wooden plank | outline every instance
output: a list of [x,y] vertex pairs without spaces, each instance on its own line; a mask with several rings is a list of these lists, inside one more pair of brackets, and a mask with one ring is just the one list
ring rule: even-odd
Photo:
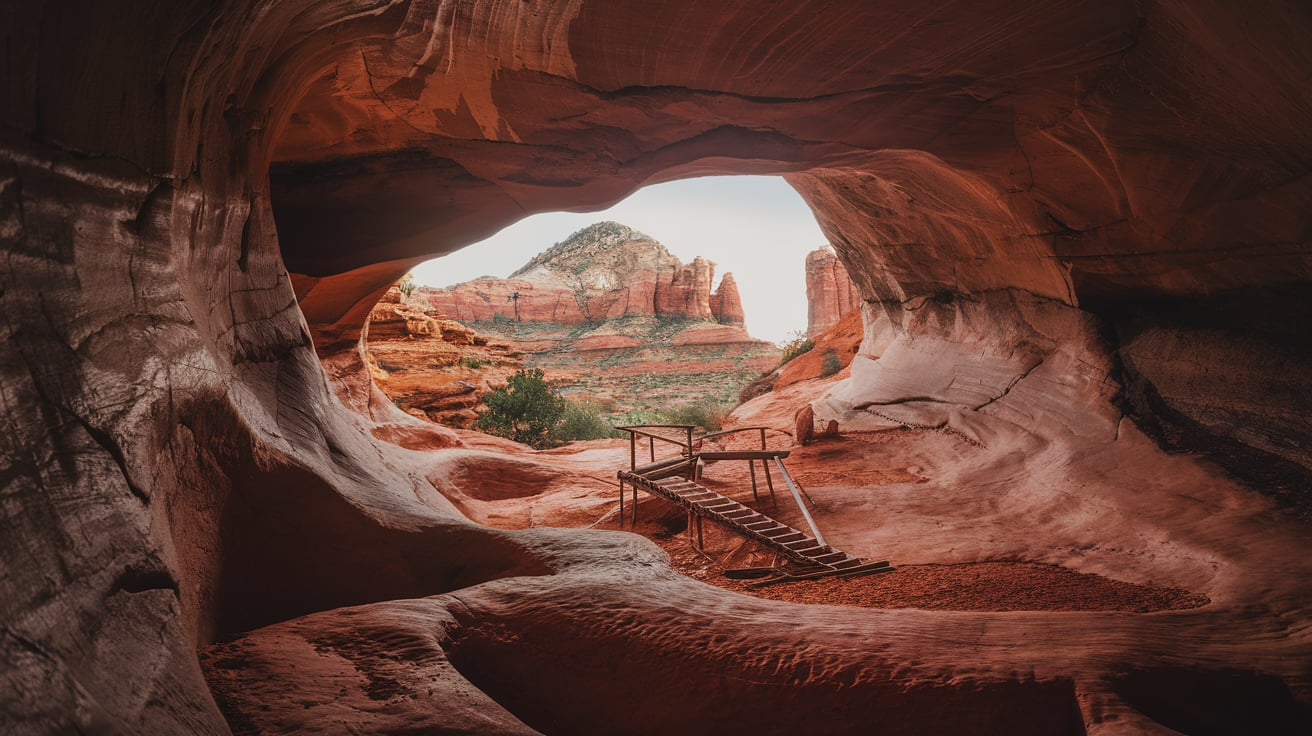
[[723,571],[723,576],[730,579],[757,579],[775,574],[779,572],[776,568],[768,567],[754,567],[748,568],[727,569]]
[[812,532],[813,536],[823,544],[825,540],[817,526],[809,511],[806,507],[801,497],[800,491],[788,472],[780,459],[777,458],[773,461],[780,472]]
[[690,458],[686,456],[677,456],[679,457],[668,458],[634,467],[629,472],[640,475],[645,475],[652,472],[669,468],[673,466],[684,465],[690,463]]
[[786,450],[736,450],[732,451],[707,451],[697,453],[697,457],[709,461],[744,460],[768,460],[790,456],[790,451]]
[[892,572],[897,569],[884,562],[861,566],[839,571],[837,577],[845,579],[860,577],[872,574],[876,574],[888,572]]
[[849,557],[846,559],[830,564],[833,568],[841,569],[854,566],[861,564],[860,558]]

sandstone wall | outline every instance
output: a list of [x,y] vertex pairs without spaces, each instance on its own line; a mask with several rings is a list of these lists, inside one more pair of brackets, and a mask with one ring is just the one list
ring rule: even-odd
[[709,320],[740,327],[745,323],[740,297],[732,274],[726,273],[713,294],[714,264],[697,256],[688,266],[678,263],[667,269],[640,268],[626,273],[623,279],[607,280],[604,286],[570,285],[555,275],[533,272],[522,278],[502,279],[487,277],[441,289],[419,288],[415,297],[433,310],[461,322],[486,321],[498,318],[522,321],[567,324],[597,323],[627,317],[659,317],[693,320]]
[[814,337],[836,324],[847,314],[860,305],[860,297],[846,270],[831,247],[825,246],[809,253],[805,261],[806,290],[808,303],[808,320],[807,337]]
[[709,303],[713,318],[719,323],[741,327],[745,325],[745,316],[737,286],[736,281],[731,273],[725,273],[719,285],[709,299]]

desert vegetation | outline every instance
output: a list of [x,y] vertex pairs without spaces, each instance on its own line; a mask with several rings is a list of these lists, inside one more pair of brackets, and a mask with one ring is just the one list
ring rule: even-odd
[[690,401],[618,412],[591,397],[563,397],[550,383],[541,369],[521,369],[511,376],[506,385],[493,390],[482,398],[487,410],[474,425],[477,429],[540,449],[555,447],[569,442],[613,438],[625,436],[614,427],[634,424],[691,424],[705,431],[719,430],[730,405],[715,397],[703,397]]

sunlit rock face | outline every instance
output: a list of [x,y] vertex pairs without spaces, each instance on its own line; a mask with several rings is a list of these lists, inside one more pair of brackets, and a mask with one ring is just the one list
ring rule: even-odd
[[[533,653],[572,640],[651,672],[743,683],[779,726],[817,694],[827,712],[848,713],[845,691],[893,728],[964,733],[1021,732],[999,715],[1032,706],[1039,733],[1157,729],[1126,672],[1165,667],[1248,673],[1307,703],[1306,557],[1285,529],[1239,495],[1214,491],[1203,473],[1191,491],[1149,477],[1161,454],[1135,437],[1124,410],[1176,447],[1209,449],[1236,468],[1279,465],[1278,485],[1308,469],[1310,251],[1312,19],[1300,3],[1094,2],[897,3],[761,2],[283,2],[8,4],[0,13],[5,86],[0,95],[0,235],[3,245],[3,471],[0,710],[18,732],[226,733],[192,649],[221,635],[289,621],[252,638],[251,671],[277,672],[269,698],[312,730],[372,721],[478,733],[532,732],[440,659],[460,627],[517,631]],[[1062,484],[1078,479],[1091,507],[1072,525],[1114,537],[1140,561],[1156,558],[1152,540],[1202,533],[1218,515],[1244,532],[1209,536],[1217,576],[1171,567],[1218,602],[1196,614],[1145,619],[899,615],[797,610],[713,593],[664,573],[659,552],[629,536],[549,531],[497,532],[469,523],[441,492],[444,460],[453,441],[395,410],[366,380],[357,340],[368,313],[390,284],[417,262],[476,240],[533,211],[608,205],[643,183],[710,173],[784,173],[812,207],[866,303],[866,339],[851,375],[820,407],[856,426],[907,423],[953,429],[1005,460],[1052,452],[1044,488],[1024,486],[1025,473],[993,475],[994,487],[1026,488],[1025,535],[1048,540]],[[382,659],[341,634],[362,626],[408,654],[404,706],[373,712],[363,663]],[[1238,583],[1232,561],[1259,558],[1281,573],[1261,594]],[[514,667],[492,634],[462,645],[474,662]],[[331,681],[351,692],[311,712],[294,691]],[[458,597],[359,609],[299,620],[314,611],[453,591]],[[1094,508],[1135,508],[1137,527],[1098,522]],[[1084,565],[1133,568],[1090,541]],[[1183,532],[1170,519],[1189,503],[1213,510]],[[657,689],[641,687],[630,713],[657,712]],[[1105,477],[1140,495],[1115,495]],[[878,655],[852,644],[879,639]]]
[[501,319],[562,324],[592,324],[629,317],[652,317],[683,320],[710,320],[740,327],[744,324],[742,305],[732,274],[726,273],[713,293],[715,264],[699,256],[686,265],[654,239],[619,223],[601,222],[582,229],[540,253],[507,278],[484,277],[443,288],[423,288],[417,298],[450,318],[466,322]]
[[807,337],[815,337],[836,324],[847,314],[861,305],[858,293],[845,268],[831,247],[825,246],[808,253],[805,262],[806,289],[808,306],[808,318]]

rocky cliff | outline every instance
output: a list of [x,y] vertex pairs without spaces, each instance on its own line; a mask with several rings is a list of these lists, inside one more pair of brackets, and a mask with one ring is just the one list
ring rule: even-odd
[[685,265],[656,240],[617,222],[601,222],[580,230],[532,259],[506,279],[486,277],[442,289],[422,288],[417,295],[433,309],[462,322],[488,321],[497,318],[561,324],[597,323],[628,317],[654,317],[691,320],[706,320],[739,327],[745,326],[741,302],[732,274],[726,273],[717,289],[712,292],[715,264],[700,257]]
[[[714,264],[700,257],[685,265],[656,240],[615,222],[601,222],[583,229],[540,253],[506,279],[485,277],[443,289],[417,288],[408,298],[392,288],[371,312],[366,341],[374,381],[405,411],[451,427],[469,428],[484,408],[479,399],[521,364],[542,369],[558,390],[597,405],[615,424],[636,421],[635,416],[657,416],[691,402],[727,408],[743,383],[776,363],[780,352],[770,343],[751,338],[745,329],[741,302],[732,274],[727,273],[713,292]],[[479,327],[478,340],[503,348],[495,354],[461,334],[446,340],[450,324],[473,335],[474,331],[448,318]]]
[[847,314],[859,306],[860,300],[856,287],[832,247],[826,245],[809,253],[805,261],[806,288],[808,303],[808,320],[807,337],[814,337],[836,324]]
[[523,353],[507,341],[492,339],[424,307],[422,303],[392,287],[371,311],[366,327],[367,363],[371,377],[397,408],[409,414],[451,427],[469,428],[483,410],[482,397],[496,385],[504,384],[509,375],[523,366]]

